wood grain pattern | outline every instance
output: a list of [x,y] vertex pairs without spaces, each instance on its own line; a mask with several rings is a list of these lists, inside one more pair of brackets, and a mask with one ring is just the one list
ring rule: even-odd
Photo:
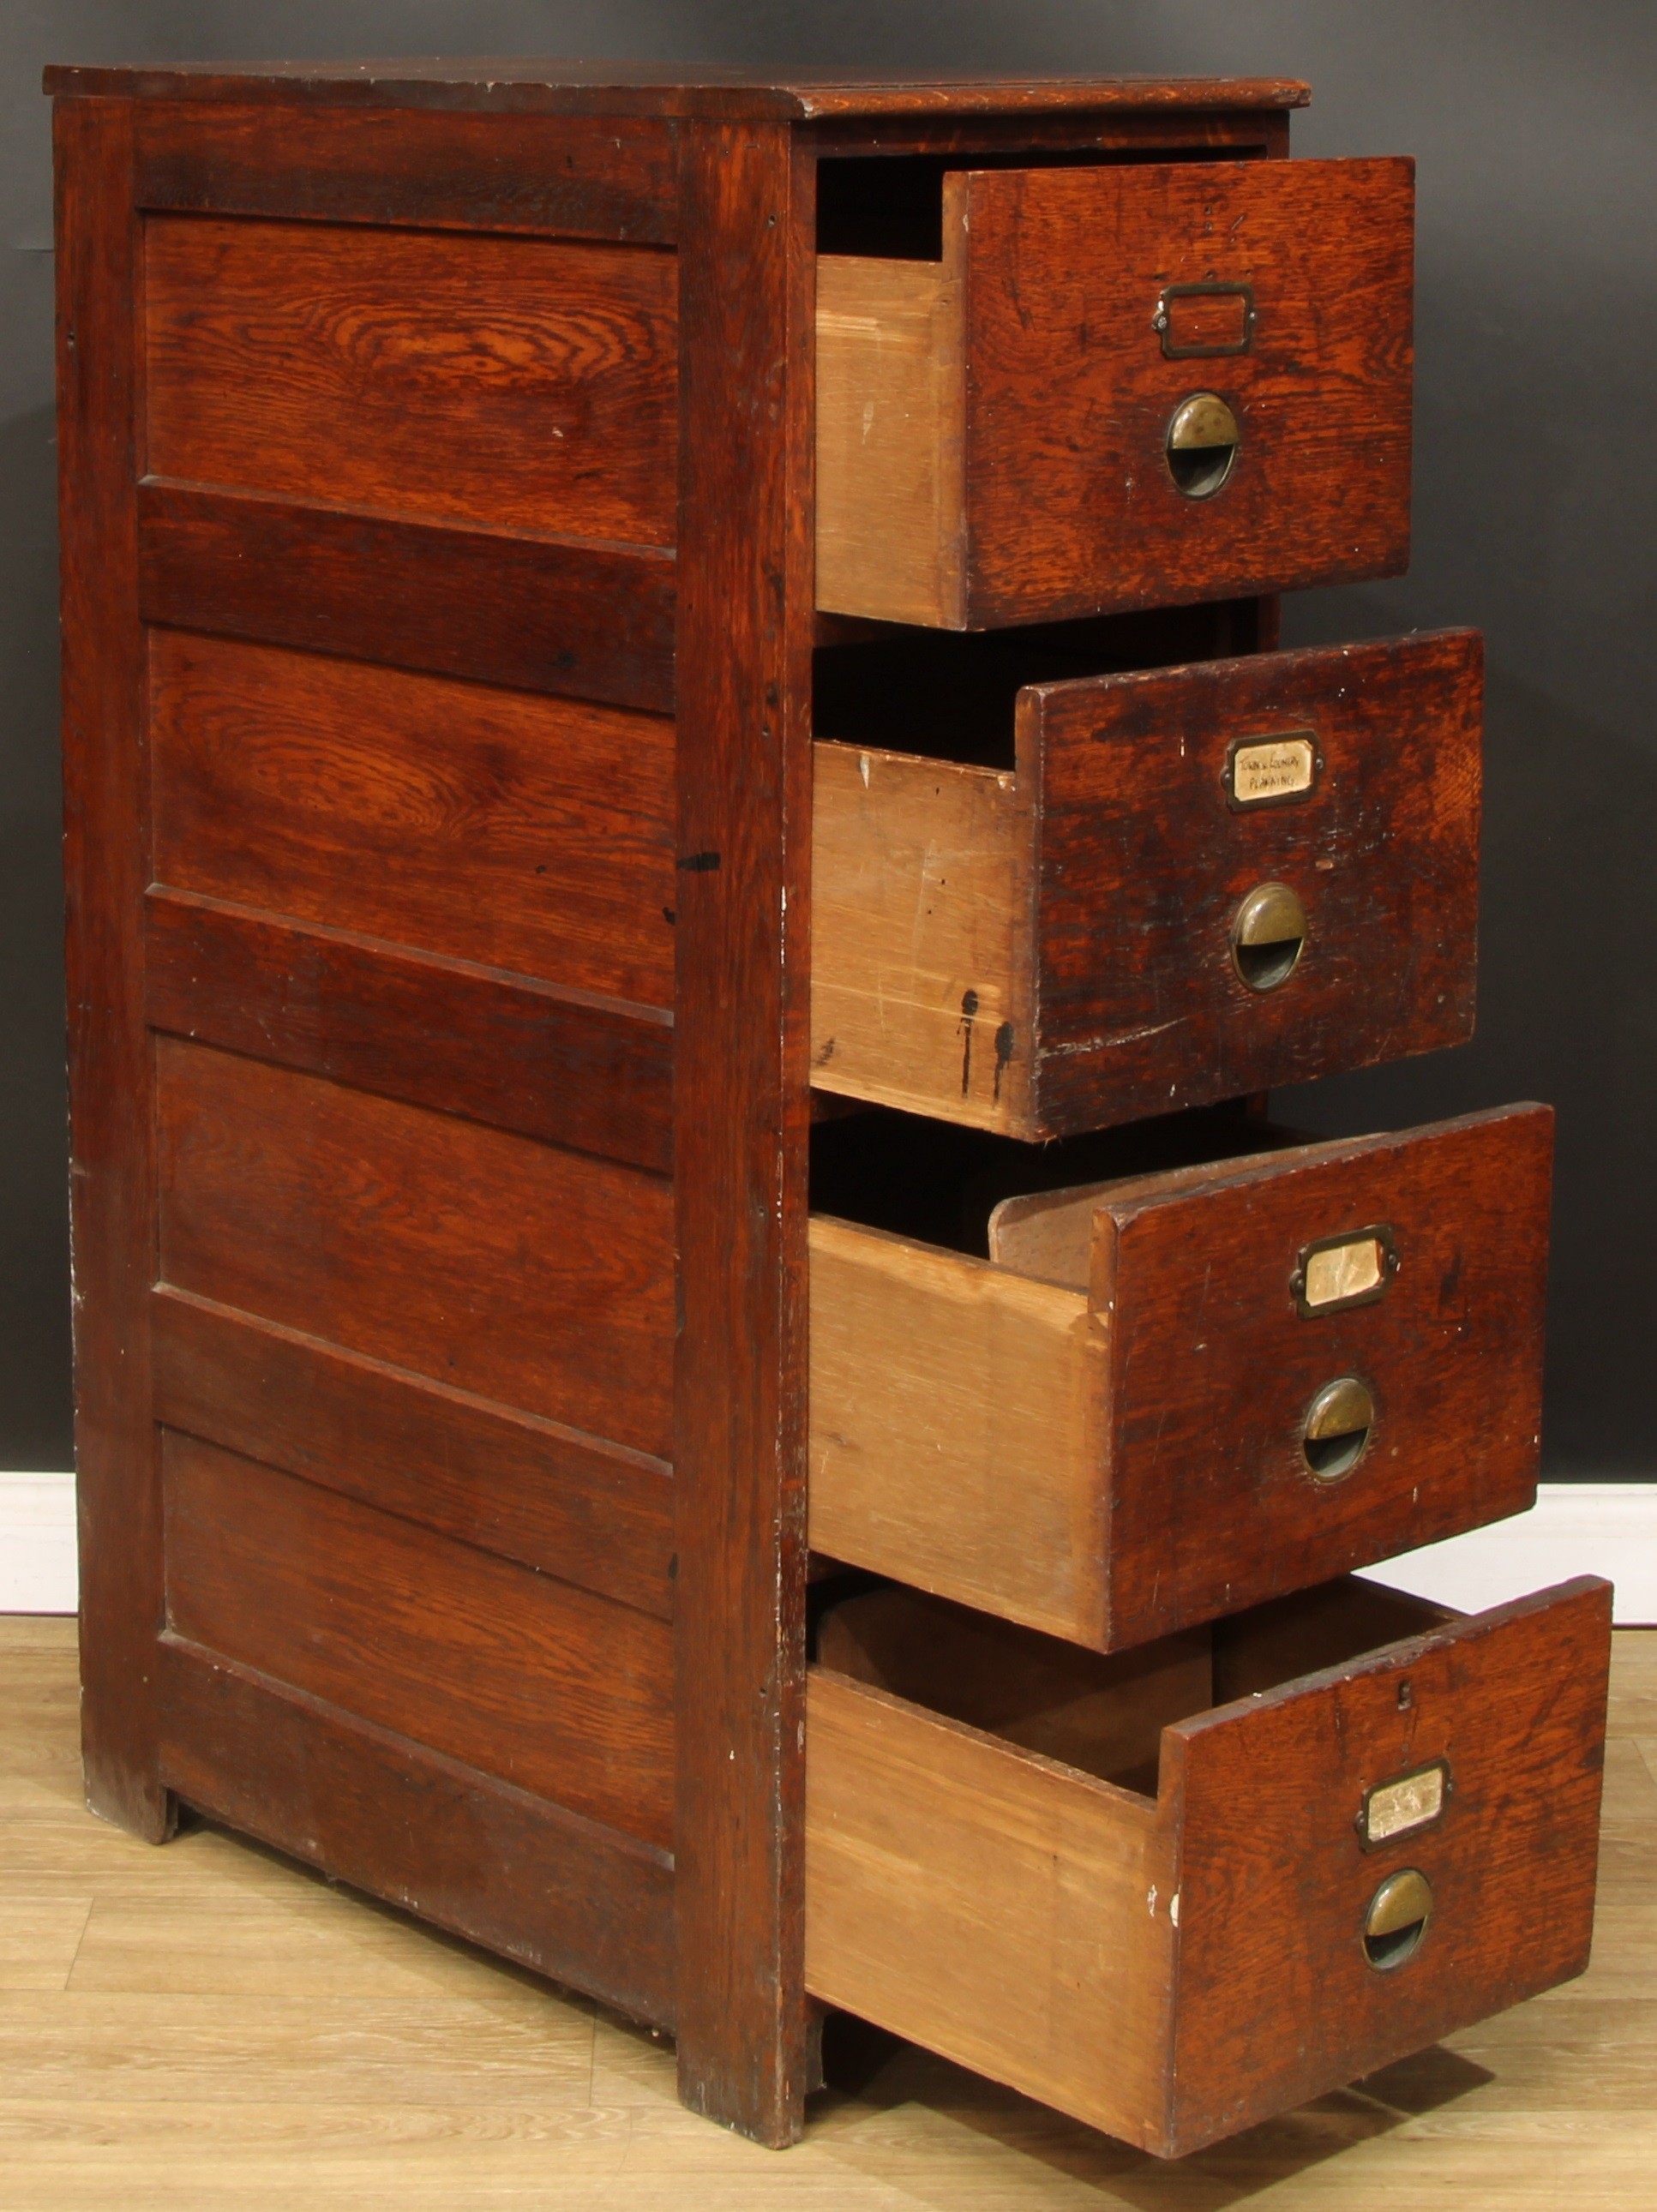
[[[1016,697],[1016,772],[819,741],[814,787],[813,1082],[820,1088],[1032,1139],[1063,1135],[1444,1047],[1471,1034],[1477,957],[1477,884],[1481,782],[1482,644],[1476,633],[1453,630],[1358,646],[1253,654],[1026,686]],[[1275,880],[1295,890],[1309,918],[1306,948],[1288,981],[1266,993],[1249,988],[1231,957],[1233,921],[1252,889]],[[1234,749],[1295,731],[1314,763],[1310,788],[1290,804],[1233,806],[1228,777]],[[962,731],[959,750],[976,750],[980,732]]]
[[619,707],[673,710],[674,562],[665,553],[461,530],[148,483],[138,488],[140,611],[146,620],[533,690],[606,701]]
[[[1037,1065],[1032,1135],[1282,1085],[1462,1042],[1472,1033],[1477,963],[1483,648],[1477,633],[1456,629],[1352,646],[1265,654],[1031,691],[1020,702],[1021,757],[1039,754]],[[1306,949],[1288,982],[1263,994],[1240,982],[1229,954],[1232,918],[1254,885],[1276,879],[1296,890],[1309,919]],[[1227,757],[1240,742],[1289,729],[1307,732],[1321,763],[1313,790],[1299,803],[1234,809],[1227,802]]]
[[[965,171],[947,176],[940,300],[959,297],[963,323],[947,349],[966,362],[963,504],[936,538],[953,566],[965,542],[965,589],[932,593],[953,627],[982,628],[1397,573],[1408,561],[1411,365],[1412,169],[1409,161],[1266,161]],[[832,282],[839,326],[861,318],[874,335],[856,352],[830,343],[824,372],[866,380],[825,394],[821,422],[840,449],[822,465],[825,482],[843,485],[842,512],[877,518],[887,499],[874,477],[900,482],[886,447],[909,421],[917,443],[934,436],[938,411],[924,397],[937,370],[912,347],[880,339],[889,264],[845,263]],[[1256,315],[1248,352],[1215,360],[1166,359],[1153,325],[1166,284],[1212,279],[1250,286]],[[1211,499],[1191,500],[1178,490],[1164,461],[1169,420],[1185,397],[1212,388],[1242,424],[1242,445],[1228,483]],[[885,601],[886,548],[877,526],[840,534],[830,606],[846,613],[916,620]],[[944,465],[911,455],[904,474],[917,483]],[[900,562],[904,605],[920,603]]]
[[[1014,777],[994,769],[819,740],[813,748],[812,1079],[819,1090],[984,1127],[1023,1132],[1029,1124],[1033,870],[1029,818]],[[996,1039],[1010,1034],[1024,1048],[999,1051]]]
[[58,419],[64,645],[63,684],[71,1218],[82,1601],[88,1633],[83,1667],[82,1729],[88,1799],[102,1815],[155,1841],[170,1832],[174,1812],[158,1772],[153,1657],[161,1584],[160,1497],[148,1402],[148,1296],[155,1236],[155,1161],[147,1119],[137,1108],[148,1087],[139,933],[143,890],[142,671],[131,461],[137,370],[131,337],[134,237],[130,107],[110,104],[65,108],[56,116]]
[[675,236],[676,179],[668,126],[659,119],[545,118],[431,112],[418,116],[391,107],[358,112],[345,130],[335,117],[305,109],[145,100],[136,112],[136,198],[140,207],[210,214],[512,232],[668,246]]
[[947,628],[965,627],[966,380],[960,270],[940,264],[821,256],[817,264],[816,603],[823,610]]
[[[1538,1464],[1552,1115],[1521,1106],[1383,1137],[1290,1147],[1088,1188],[1004,1200],[991,1218],[990,1262],[820,1217],[813,1222],[812,1544],[821,1552],[1104,1650],[1116,1650],[1521,1510],[1533,1501]],[[1378,1224],[1390,1229],[1399,1267],[1378,1302],[1301,1317],[1290,1284],[1307,1246]],[[1343,1480],[1316,1480],[1302,1449],[1306,1413],[1322,1386],[1348,1374],[1364,1379],[1378,1409],[1368,1449]]]
[[[1180,1826],[1180,1941],[1167,2148],[1179,2155],[1583,1972],[1592,1932],[1610,1637],[1610,1585],[1586,1577],[1254,1699],[1173,1726],[1166,1740],[1164,1801]],[[1366,1854],[1354,1828],[1367,1787],[1444,1757],[1454,1787],[1441,1823]],[[1418,1953],[1391,1974],[1370,1967],[1360,1941],[1363,1913],[1380,1880],[1399,1865],[1419,1867],[1433,1887],[1435,1911]]]
[[811,311],[813,175],[783,130],[708,125],[685,131],[681,175],[682,455],[678,740],[680,860],[675,1088],[675,1212],[681,1306],[675,1409],[679,2078],[685,2103],[771,2145],[799,2136],[807,2078],[802,1908],[806,1410],[804,1393],[809,1018]]
[[312,927],[186,894],[151,890],[148,901],[145,1004],[156,1028],[445,1112],[460,1114],[540,1139],[663,1174],[672,1171],[672,1016],[462,963],[412,955],[381,941]]
[[674,535],[676,266],[656,249],[399,228],[150,216],[144,228],[147,473],[165,478],[455,523],[657,545],[671,545]]
[[1166,1899],[1174,1889],[1170,1847],[1147,1800],[826,1670],[813,1669],[808,1699],[807,1979],[813,1994],[1135,2142],[1161,2100],[1167,1987],[1176,1938],[1166,1910],[1147,1911],[1148,1896]]
[[[811,1677],[807,1972],[812,1990],[1160,2154],[1179,2157],[1583,1970],[1592,1917],[1610,1626],[1608,1584],[1586,1578],[1368,1653],[1350,1637],[1341,1662],[1239,1703],[1168,1721],[1155,1802],[914,1702],[950,1673],[948,1631],[935,1609],[930,1635],[883,1642],[886,1690],[819,1668]],[[1439,1826],[1366,1853],[1355,1826],[1371,1785],[1437,1758],[1447,1759],[1456,1786]],[[1386,1874],[1410,1863],[1426,1872],[1437,1901],[1419,1952],[1391,1973],[1370,1966],[1361,1938],[1368,1901]],[[984,1669],[990,1699],[1007,1693]]]
[[162,1441],[167,1554],[167,1632],[546,1799],[664,1848],[672,1844],[672,1724],[667,1700],[672,1635],[665,1623],[195,1438],[167,1430]]
[[161,1277],[174,1286],[485,1397],[664,1458],[669,1447],[673,1343],[671,1200],[667,1184],[634,1170],[165,1036],[156,1043],[157,1116],[161,1159]]
[[[672,1861],[665,1851],[201,1650],[167,1639],[158,1653],[167,1718],[162,1761],[169,1783],[190,1805],[351,1884],[549,1978],[589,1990],[631,2016],[672,2025]],[[283,1987],[291,1986],[293,1948],[286,1943]]]
[[468,1544],[667,1620],[671,1617],[672,1471],[661,1462],[172,1289],[156,1292],[153,1317],[155,1417],[163,1423]]
[[1106,1345],[1085,1297],[969,1258],[818,1215],[810,1224],[811,1546],[833,1558],[871,1567],[1058,1634],[1097,1634],[1100,1581],[1106,1571]]
[[158,883],[655,1007],[672,1006],[673,965],[673,765],[672,723],[656,716],[239,641],[157,629],[149,643],[154,873]]

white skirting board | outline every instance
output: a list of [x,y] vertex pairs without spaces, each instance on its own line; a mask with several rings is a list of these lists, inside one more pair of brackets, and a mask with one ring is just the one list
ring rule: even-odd
[[1531,1511],[1402,1556],[1366,1571],[1369,1578],[1467,1612],[1478,1611],[1583,1573],[1602,1575],[1614,1583],[1613,1620],[1623,1626],[1657,1626],[1657,1483],[1543,1484]]
[[67,1473],[0,1473],[0,1613],[72,1614],[77,1608],[77,1571],[74,1475]]
[[[1657,1482],[1611,1485],[1544,1485],[1532,1512],[1405,1555],[1368,1571],[1372,1578],[1471,1613],[1582,1572],[1605,1575],[1616,1584],[1615,1617],[1621,1626],[1657,1626]],[[68,1474],[0,1474],[0,1613],[73,1613],[76,1608],[74,1482]]]

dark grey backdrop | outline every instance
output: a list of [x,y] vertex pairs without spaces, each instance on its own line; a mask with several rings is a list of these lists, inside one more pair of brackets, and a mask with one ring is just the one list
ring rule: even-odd
[[493,52],[754,63],[1291,73],[1313,81],[1315,104],[1294,126],[1303,154],[1413,153],[1421,165],[1415,565],[1408,580],[1291,601],[1288,636],[1304,641],[1468,621],[1488,633],[1489,678],[1481,1018],[1471,1048],[1294,1094],[1296,1117],[1335,1133],[1529,1096],[1560,1109],[1546,1456],[1556,1477],[1657,1476],[1649,1367],[1657,1343],[1657,1179],[1650,1168],[1650,1097],[1657,1062],[1657,613],[1653,591],[1657,448],[1657,9],[1635,0],[0,0],[4,228],[0,307],[0,710],[4,729],[0,1123],[0,1469],[68,1466],[70,1437],[58,851],[48,143],[39,72],[46,61]]

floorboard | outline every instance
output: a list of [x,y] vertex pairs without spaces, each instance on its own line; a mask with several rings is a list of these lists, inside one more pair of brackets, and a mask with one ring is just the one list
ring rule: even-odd
[[815,2100],[805,2142],[784,2155],[761,2151],[679,2109],[670,2046],[592,2006],[209,1826],[157,1850],[100,1824],[82,1809],[77,1768],[74,1622],[7,1616],[0,1630],[0,2203],[36,2212],[1223,2212],[1240,2203],[1316,2212],[1650,2212],[1657,2161],[1657,1631],[1617,1633],[1601,1900],[1594,1960],[1587,1977],[1362,2083],[1173,2166],[1157,2162],[917,2051],[899,2050],[860,2092]]

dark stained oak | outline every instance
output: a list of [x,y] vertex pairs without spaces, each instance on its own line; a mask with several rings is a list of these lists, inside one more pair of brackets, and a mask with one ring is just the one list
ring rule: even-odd
[[139,486],[139,600],[144,620],[500,684],[670,714],[673,704],[674,559],[666,551],[551,538],[517,537],[149,481]]
[[649,1843],[672,1846],[673,1732],[667,1698],[673,1639],[666,1623],[198,1439],[163,1431],[168,1632]]
[[1063,74],[1014,78],[986,70],[920,73],[906,77],[875,70],[801,70],[773,77],[736,68],[539,59],[490,56],[470,60],[448,58],[174,64],[162,68],[51,67],[44,74],[48,94],[309,105],[568,115],[643,115],[807,121],[819,118],[1041,117],[1096,109],[1283,108],[1306,106],[1311,89],[1303,81],[1277,77],[1188,77]]
[[675,1093],[675,1210],[682,1315],[676,1394],[678,2078],[685,2103],[769,2144],[789,2142],[801,2130],[807,2064],[802,1957],[805,1397],[809,842],[811,176],[797,166],[786,131],[697,125],[685,131],[681,175],[682,392],[679,768],[680,865]]
[[533,1138],[666,1174],[672,1170],[672,1016],[460,962],[411,954],[400,947],[184,894],[155,890],[148,896],[145,1006],[154,1027],[449,1113],[466,1115]]
[[146,471],[174,479],[460,523],[665,546],[674,538],[676,270],[673,256],[655,249],[432,231],[154,215],[145,223],[144,285]]
[[673,1331],[670,1187],[661,1178],[220,1051],[162,1036],[155,1046],[161,1193],[160,1277],[175,1286],[452,1385],[664,1458],[670,1446]]
[[[1254,655],[1169,672],[1039,688],[1020,705],[1020,741],[1040,763],[1034,1098],[1029,1134],[1046,1134],[1270,1088],[1462,1042],[1472,1033],[1476,984],[1483,654],[1478,634],[1461,629],[1351,646]],[[1230,955],[1232,921],[1252,889],[1276,879],[1301,896],[1309,921],[1306,949],[1288,981],[1264,994],[1240,981]],[[1236,808],[1228,802],[1228,760],[1237,745],[1295,732],[1311,738],[1319,764],[1305,799]]]
[[[969,622],[972,627],[1082,614],[1098,608],[1221,598],[1399,572],[1408,564],[1412,380],[1413,165],[1406,160],[1152,165],[1110,173],[1072,168],[983,173],[966,180],[961,202],[974,268],[966,329]],[[1255,320],[1249,352],[1228,357],[1167,358],[1150,326],[1164,284],[1209,280],[1250,285]],[[1228,401],[1242,439],[1229,479],[1211,498],[1187,499],[1174,486],[1163,455],[1170,419],[1186,396],[1209,390]]]
[[131,204],[131,129],[126,102],[61,107],[55,119],[58,170],[58,368],[70,1131],[82,1664],[82,1733],[88,1799],[96,1812],[155,1841],[171,1832],[173,1808],[158,1772],[154,1644],[161,1609],[161,1540],[158,1475],[149,1405],[148,1290],[155,1240],[155,1163],[145,1099],[149,1080],[138,932],[146,866],[142,764],[143,660],[131,481],[135,374],[131,328],[135,222]]
[[[1585,1970],[1592,1934],[1611,1627],[1611,1585],[1585,1577],[1244,1699],[1175,1726],[1164,1737],[1161,1800],[1180,1830],[1181,1947],[1169,2072],[1174,2087],[1167,2148],[1177,2155],[1360,2076]],[[1441,1824],[1365,1851],[1355,1831],[1365,1790],[1443,1757],[1453,1786]],[[1366,1906],[1384,1876],[1412,1865],[1428,1875],[1435,1909],[1418,1955],[1388,1973],[1369,1966],[1361,1936]]]
[[672,1858],[665,1850],[566,1810],[340,1709],[171,1638],[156,1654],[167,1722],[161,1768],[170,1785],[192,1807],[555,1980],[591,1991],[631,2017],[673,2026]]
[[661,245],[674,240],[676,179],[669,126],[660,119],[510,118],[457,112],[414,117],[394,106],[359,112],[347,131],[326,113],[261,105],[144,101],[136,112],[136,198],[142,207],[204,213],[534,234]]
[[161,1422],[429,1528],[665,1620],[671,1619],[672,1471],[664,1462],[174,1289],[157,1291],[153,1310],[155,1416]]
[[156,629],[149,645],[154,873],[157,883],[618,999],[670,1008],[673,985],[673,745],[672,724],[662,717],[224,639]]

